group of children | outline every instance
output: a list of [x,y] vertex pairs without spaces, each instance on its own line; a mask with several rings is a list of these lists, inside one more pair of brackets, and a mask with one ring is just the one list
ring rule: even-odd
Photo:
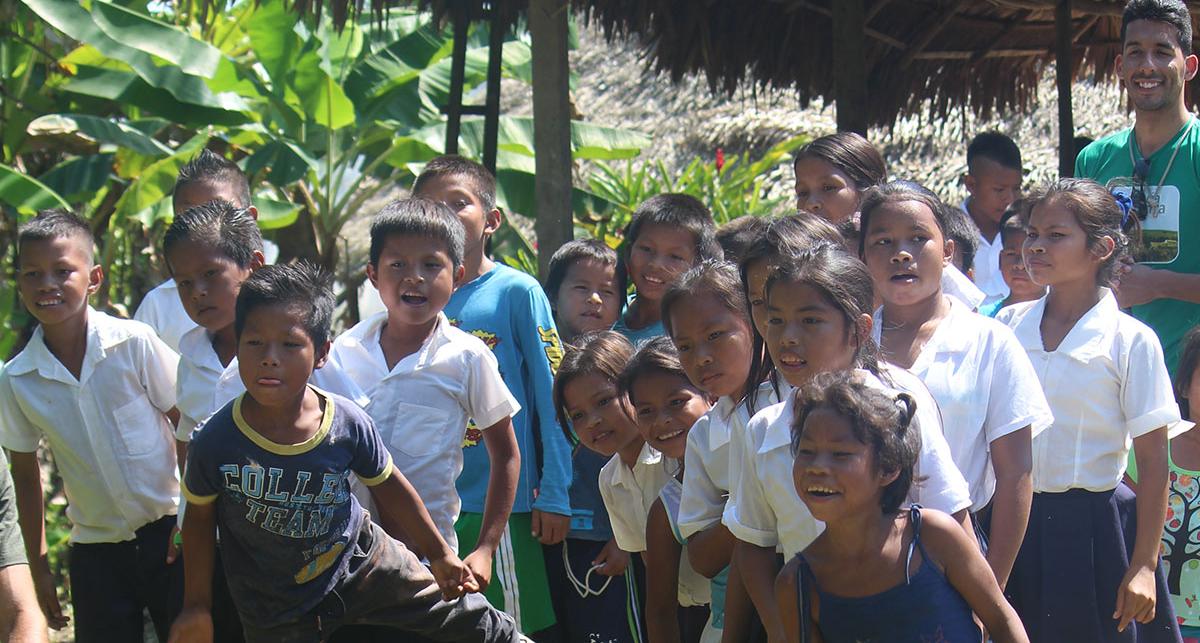
[[631,642],[716,641],[1177,641],[1200,623],[1193,552],[1159,563],[1159,550],[1189,552],[1200,455],[1187,398],[1200,392],[1200,333],[1192,334],[1173,388],[1154,332],[1120,311],[1107,284],[1137,237],[1137,222],[1097,183],[1064,179],[1020,200],[1021,160],[1016,145],[1002,134],[980,134],[968,149],[967,201],[957,209],[916,183],[889,180],[882,155],[860,135],[845,133],[815,139],[795,156],[797,214],[773,219],[747,216],[718,228],[705,204],[681,193],[653,196],[636,209],[618,253],[599,240],[573,240],[554,253],[544,285],[487,257],[487,240],[500,224],[493,177],[479,164],[451,155],[427,163],[408,197],[374,215],[366,273],[386,309],[334,337],[331,279],[310,264],[268,265],[245,178],[233,164],[208,151],[184,168],[173,195],[176,215],[162,242],[175,299],[155,298],[154,328],[91,309],[87,299],[103,279],[88,225],[65,211],[44,212],[19,231],[17,284],[39,328],[0,376],[0,441],[10,452],[22,528],[40,601],[55,627],[66,625],[46,558],[38,445],[44,438],[64,479],[72,528],[69,569],[77,641],[141,641],[144,609],[164,641],[348,641],[427,640]]

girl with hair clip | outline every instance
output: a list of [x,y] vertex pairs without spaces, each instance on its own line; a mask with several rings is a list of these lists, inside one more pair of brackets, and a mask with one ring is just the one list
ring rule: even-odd
[[621,382],[636,415],[638,427],[644,439],[674,465],[674,471],[650,506],[646,521],[644,558],[647,571],[646,622],[651,643],[714,643],[721,640],[720,605],[710,614],[711,590],[709,580],[699,575],[691,566],[685,552],[686,542],[680,531],[678,522],[684,470],[684,458],[690,428],[711,408],[707,396],[691,383],[681,365],[675,348],[667,337],[657,337],[643,344],[622,373]]
[[[1120,311],[1108,284],[1138,228],[1137,216],[1130,216],[1102,186],[1090,180],[1062,179],[1035,195],[1023,250],[1032,281],[1049,287],[1046,297],[1004,308],[997,318],[1010,325],[1033,362],[1054,416],[1054,423],[1033,443],[1033,498],[1028,529],[1006,589],[1033,642],[1088,641],[1177,641],[1181,640],[1158,555],[1167,498],[1167,442],[1169,434],[1183,428],[1158,339],[1149,327]],[[1135,449],[1140,481],[1137,497],[1122,481],[1131,442]]]
[[798,391],[791,421],[792,484],[813,517],[824,522],[825,531],[784,567],[776,582],[776,598],[789,642],[851,643],[861,641],[923,642],[928,641],[980,642],[984,638],[971,613],[977,614],[996,643],[1027,643],[1019,618],[1001,593],[976,545],[950,516],[915,504],[903,511],[921,447],[919,427],[914,426],[918,404],[909,393],[881,388],[865,381],[862,372],[820,373]]
[[955,462],[970,486],[975,530],[1000,587],[1004,587],[1024,536],[1031,499],[1032,440],[1054,420],[1030,360],[1010,329],[1003,324],[979,314],[943,292],[942,277],[956,243],[946,235],[948,224],[942,204],[904,183],[890,183],[869,190],[862,201],[860,253],[872,275],[877,293],[884,303],[874,314],[873,335],[887,360],[916,374],[926,384],[941,410],[946,439]]
[[[878,363],[871,333],[874,292],[869,272],[862,262],[833,244],[823,244],[778,259],[765,284],[767,327],[765,343],[777,371],[791,387],[799,387],[821,372],[859,370],[868,383],[904,390],[917,399],[922,443],[916,470],[923,481],[909,490],[909,499],[953,515],[970,539],[974,540],[968,513],[970,498],[967,485],[950,457],[937,407],[922,382],[909,372]],[[744,460],[736,486],[736,505],[725,513],[725,523],[740,541],[735,548],[735,560],[760,617],[773,640],[782,640],[783,629],[774,595],[774,580],[780,566],[776,550],[788,557],[800,552],[817,537],[823,526],[808,513],[791,482],[790,425],[794,396],[787,395],[784,402],[759,411],[748,424],[750,456]]]

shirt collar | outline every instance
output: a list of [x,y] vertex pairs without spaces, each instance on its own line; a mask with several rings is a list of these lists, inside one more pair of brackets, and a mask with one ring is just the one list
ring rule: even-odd
[[[1086,361],[1107,351],[1114,337],[1116,318],[1120,311],[1112,291],[1106,289],[1102,298],[1077,321],[1054,352],[1064,354],[1079,361]],[[1013,330],[1022,346],[1028,351],[1045,351],[1040,330],[1048,295],[1036,300]]]
[[71,384],[84,383],[98,362],[104,359],[108,349],[120,344],[125,338],[125,334],[118,332],[107,316],[88,306],[87,343],[79,380],[77,381],[60,361],[49,350],[45,343],[43,328],[38,324],[25,348],[6,366],[6,371],[14,376],[36,371],[44,378]]
[[986,294],[951,263],[944,267],[941,283],[944,294],[958,299],[965,304],[972,310],[978,308],[986,298]]
[[718,399],[716,403],[711,409],[706,420],[709,424],[708,437],[708,449],[713,451],[728,444],[730,437],[730,424],[739,405],[729,397],[725,396]]
[[207,330],[200,326],[194,326],[181,336],[179,342],[179,354],[198,366],[218,372],[223,372],[225,368],[220,362],[219,358],[212,346],[212,339]]
[[[444,312],[439,312],[434,328],[417,352],[400,360],[388,375],[417,369],[429,363],[439,347],[449,341],[448,330],[451,326]],[[382,329],[387,319],[387,311],[383,311],[370,317],[354,327],[345,334],[344,342],[346,346],[365,352],[366,356],[374,355],[377,351],[382,352],[379,343]],[[399,368],[414,357],[411,368]]]
[[766,453],[781,448],[790,448],[791,442],[791,430],[790,430],[794,407],[793,402],[796,396],[788,395],[786,401],[781,404],[779,409],[771,408],[778,413],[771,418],[758,453]]
[[662,465],[664,458],[662,454],[647,443],[644,444],[632,469],[624,464],[619,455],[614,456],[618,461],[613,483],[615,485],[631,488],[639,488],[637,471],[642,468]]

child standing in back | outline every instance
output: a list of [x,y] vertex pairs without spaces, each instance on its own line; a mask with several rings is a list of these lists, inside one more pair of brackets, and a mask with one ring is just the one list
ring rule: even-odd
[[882,390],[863,381],[860,374],[842,372],[818,375],[798,392],[792,419],[793,485],[812,515],[826,525],[823,533],[783,568],[776,582],[776,598],[790,643],[812,640],[828,643],[851,643],[859,641],[983,641],[983,637],[971,614],[976,613],[996,643],[1028,642],[1015,611],[1005,601],[976,545],[947,514],[913,505],[906,511],[900,508],[914,480],[914,469],[920,448],[915,399],[907,393]]
[[[1056,420],[1035,442],[1033,454],[1033,498],[1029,525],[1006,591],[1033,641],[1177,641],[1181,640],[1158,555],[1165,516],[1168,478],[1167,443],[1169,432],[1181,423],[1159,340],[1147,326],[1122,312],[1107,285],[1130,244],[1127,234],[1137,234],[1138,217],[1127,214],[1103,187],[1089,180],[1062,179],[1034,198],[1023,252],[1033,281],[1049,287],[1045,298],[1005,308],[998,318],[1010,326],[1031,358]],[[1140,476],[1137,497],[1121,482],[1132,442]]]
[[661,300],[674,280],[688,269],[707,259],[722,259],[722,251],[715,238],[716,229],[711,213],[706,206],[694,197],[682,194],[660,194],[647,200],[638,207],[626,229],[622,257],[635,293],[624,314],[612,328],[627,337],[635,346],[647,340],[664,334],[661,316]]
[[[616,643],[631,643],[641,638],[641,591],[634,591],[640,578],[644,583],[644,568],[639,557],[632,557],[617,546],[599,488],[599,471],[613,454],[604,455],[583,446],[577,437],[568,433],[575,445],[572,455],[573,477],[569,493],[572,513],[571,530],[561,544],[546,546],[546,565],[559,628],[567,641],[602,641]],[[623,307],[625,287],[616,252],[599,239],[569,241],[555,252],[549,264],[545,289],[568,352],[555,380],[561,379],[569,361],[578,368],[580,358],[570,359],[570,355],[589,343],[588,335],[611,328]],[[564,430],[571,428],[560,419]],[[621,370],[616,366],[613,378]]]
[[1001,220],[1007,208],[1018,198],[1022,180],[1022,159],[1020,149],[1012,139],[1000,132],[986,132],[976,135],[970,142],[967,149],[967,172],[962,178],[969,195],[961,207],[970,217],[978,229],[978,250],[976,256],[975,282],[986,295],[983,305],[1004,299],[1009,293],[999,266],[999,258],[1002,251]]
[[[554,372],[563,352],[548,300],[537,281],[525,273],[494,262],[484,253],[488,240],[501,224],[501,212],[496,206],[496,179],[482,164],[451,154],[428,162],[413,185],[413,195],[448,205],[462,222],[466,232],[462,279],[443,311],[451,324],[482,339],[495,355],[502,377],[521,409],[511,419],[521,458],[515,501],[493,565],[493,580],[484,593],[493,604],[513,614],[524,632],[536,633],[554,625],[542,546],[561,542],[569,530],[571,512],[568,496],[571,473],[570,446],[556,424],[552,393]],[[462,550],[474,550],[480,538],[491,471],[486,449],[481,447],[482,435],[476,422],[470,423],[463,444],[463,471],[456,484],[462,503],[456,529]]]
[[1002,308],[1015,304],[1040,299],[1046,292],[1046,287],[1033,283],[1025,266],[1022,249],[1026,236],[1025,224],[1029,213],[1029,201],[1025,199],[1017,199],[1006,212],[1000,223],[1000,235],[1002,250],[999,259],[999,268],[1005,284],[1009,290],[1007,297],[979,307],[980,314],[995,318]]

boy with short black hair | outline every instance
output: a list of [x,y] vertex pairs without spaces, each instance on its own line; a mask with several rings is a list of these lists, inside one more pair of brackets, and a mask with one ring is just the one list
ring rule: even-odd
[[0,443],[11,452],[12,470],[23,534],[39,599],[52,627],[66,626],[47,561],[41,472],[36,452],[43,437],[54,455],[65,484],[71,526],[69,571],[77,642],[140,643],[143,639],[143,609],[148,610],[161,640],[169,629],[171,587],[182,580],[172,539],[179,489],[171,418],[175,417],[176,356],[146,324],[114,318],[90,308],[88,298],[101,284],[104,270],[94,262],[94,239],[88,223],[65,211],[47,211],[21,227],[18,233],[17,287],[22,302],[39,323],[27,345],[0,373]]
[[942,219],[946,225],[945,236],[954,241],[954,250],[951,263],[970,279],[975,280],[976,258],[980,240],[980,234],[977,228],[964,211],[939,200],[939,206],[943,211]]
[[[211,640],[210,592],[216,528],[221,529],[224,566],[243,621],[247,640],[317,642],[343,625],[369,622],[448,641],[520,641],[512,620],[468,593],[479,590],[474,577],[438,533],[416,492],[394,465],[370,418],[350,400],[308,386],[308,378],[327,356],[334,300],[328,275],[308,264],[263,267],[242,285],[236,306],[239,370],[248,391],[207,420],[193,438],[183,489],[190,505],[184,522],[186,577],[185,607],[175,626],[173,641]],[[414,554],[372,522],[349,490],[351,471],[373,492],[388,532],[405,534],[430,561],[428,570]]]
[[[558,427],[552,397],[553,372],[563,353],[549,303],[538,282],[527,274],[496,263],[486,255],[486,242],[502,223],[495,201],[495,178],[483,165],[456,155],[444,155],[427,163],[413,186],[414,195],[449,205],[465,227],[464,275],[444,311],[451,323],[483,340],[492,349],[504,380],[522,409],[512,418],[521,458],[521,467],[515,502],[494,563],[495,578],[485,592],[491,602],[514,615],[523,631],[537,632],[554,625],[541,545],[561,542],[568,530],[571,513],[567,492],[571,477],[570,446]],[[464,467],[457,484],[463,508],[456,527],[461,549],[472,550],[480,536],[491,472],[486,450],[478,447],[482,436],[477,426],[470,426],[464,444]]]
[[1009,293],[997,268],[1001,245],[999,234],[999,222],[1006,208],[1019,196],[1023,173],[1021,153],[1016,143],[1010,137],[998,132],[986,132],[976,135],[968,145],[967,154],[968,172],[962,177],[969,196],[961,206],[980,231],[976,265],[975,282],[986,295],[985,304],[1004,298]]
[[1019,199],[1010,206],[1001,220],[1000,231],[1002,251],[999,261],[999,268],[1009,291],[1008,296],[989,305],[981,306],[978,312],[993,318],[1004,307],[1018,303],[1040,299],[1046,292],[1046,287],[1034,283],[1026,269],[1023,257],[1023,245],[1027,236],[1026,223],[1032,203],[1026,199]]
[[332,353],[352,380],[371,398],[367,409],[386,443],[396,466],[406,473],[444,539],[460,554],[455,527],[461,504],[454,484],[463,468],[463,444],[469,419],[481,426],[490,471],[480,538],[463,559],[483,588],[490,580],[492,561],[513,505],[521,459],[510,418],[520,409],[500,375],[495,357],[480,339],[452,326],[442,312],[462,274],[465,232],[462,223],[444,204],[414,197],[390,203],[372,222],[368,277],[379,292],[387,310],[366,319],[337,338]]
[[555,321],[566,343],[587,332],[610,329],[624,307],[627,277],[615,251],[600,239],[577,239],[564,244],[553,254],[548,267],[544,289],[555,316]]

